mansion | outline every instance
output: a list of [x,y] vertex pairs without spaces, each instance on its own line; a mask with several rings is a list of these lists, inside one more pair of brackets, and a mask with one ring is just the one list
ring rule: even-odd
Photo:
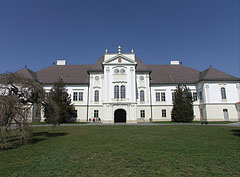
[[[95,64],[87,65],[67,65],[65,60],[57,60],[56,65],[50,66],[44,69],[34,72],[27,68],[17,71],[18,74],[36,81],[42,84],[46,92],[49,92],[55,82],[60,78],[66,83],[66,89],[71,98],[76,110],[75,120],[79,122],[86,122],[96,118],[101,118],[101,122],[106,123],[124,122],[129,123],[156,121],[171,121],[171,111],[173,107],[174,91],[178,84],[184,84],[191,90],[193,98],[194,121],[240,121],[240,78],[235,77],[211,67],[203,71],[198,71],[183,65],[178,61],[171,61],[169,65],[157,65],[145,64],[135,55],[133,50],[129,53],[123,53],[119,45],[117,53],[110,53],[106,50],[104,55],[97,60]],[[43,113],[40,121],[44,121]]]

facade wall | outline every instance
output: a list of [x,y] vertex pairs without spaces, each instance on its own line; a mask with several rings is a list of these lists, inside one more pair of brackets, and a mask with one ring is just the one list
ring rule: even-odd
[[[148,71],[136,71],[136,63],[134,54],[105,54],[103,65],[104,71],[90,71],[89,76],[89,84],[82,85],[76,84],[66,85],[67,90],[77,111],[77,116],[76,121],[80,121],[83,122],[91,120],[97,115],[103,123],[114,123],[114,115],[116,110],[121,109],[125,110],[126,113],[127,123],[145,122],[154,121],[171,121],[171,112],[173,105],[173,94],[178,84],[154,84],[150,85],[150,76]],[[239,120],[240,113],[237,112],[236,103],[240,101],[240,83],[236,82],[229,82],[200,82],[196,84],[188,84],[187,86],[193,94],[197,95],[197,100],[193,101],[194,117],[195,121],[205,120],[212,121],[223,121],[227,111],[230,121],[234,121]],[[114,87],[119,86],[119,98],[115,98],[114,93]],[[125,97],[121,99],[121,86],[125,86]],[[226,92],[226,99],[222,99],[221,88],[224,88]],[[44,85],[44,89],[49,92],[53,85]],[[73,96],[77,93],[77,99]],[[81,100],[79,95],[81,91]],[[222,113],[224,109],[226,113]],[[96,91],[98,96],[96,98]]]
[[[235,106],[235,104],[222,104],[218,105],[214,104],[212,105],[206,105],[206,112],[207,120],[210,121],[239,121],[237,110]],[[227,110],[228,115],[228,119],[224,118],[224,109]]]

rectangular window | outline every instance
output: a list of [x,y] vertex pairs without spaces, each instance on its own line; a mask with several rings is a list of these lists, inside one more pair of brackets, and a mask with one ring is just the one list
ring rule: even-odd
[[226,90],[223,86],[221,89],[221,95],[222,99],[226,99]]
[[49,98],[50,94],[50,92],[45,92],[45,98]]
[[197,101],[197,93],[195,92],[193,92],[193,101]]
[[175,92],[172,92],[172,101],[175,101]]
[[140,116],[141,118],[145,118],[145,110],[140,110]]
[[166,109],[162,109],[162,117],[166,117]]
[[79,101],[83,101],[83,92],[79,92]]
[[199,98],[202,102],[202,92],[200,90],[199,94]]
[[165,92],[161,92],[161,101],[166,101],[165,94]]
[[97,89],[94,94],[94,101],[97,102],[99,101],[99,91]]
[[160,101],[160,92],[156,92],[156,101]]
[[99,116],[99,111],[98,110],[94,110],[94,118],[98,118]]
[[140,102],[144,102],[145,98],[144,100],[144,91],[142,89],[140,92]]
[[77,101],[77,99],[78,93],[77,92],[73,92],[73,101]]
[[77,110],[74,110],[73,115],[72,113],[72,117],[76,118],[77,116]]

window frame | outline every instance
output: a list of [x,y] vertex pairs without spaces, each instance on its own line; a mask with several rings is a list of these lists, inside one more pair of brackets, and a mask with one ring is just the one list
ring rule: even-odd
[[145,110],[140,110],[140,118],[145,118]]
[[93,118],[98,118],[99,116],[99,110],[94,110],[94,113]]
[[226,95],[226,91],[225,87],[221,87],[221,96],[222,100],[226,100],[227,99]]
[[73,92],[73,101],[77,101],[78,99],[78,92]]
[[100,91],[96,90],[94,92],[94,100],[95,102],[99,102],[99,92]]
[[144,90],[140,90],[140,102],[144,102],[145,100],[145,94]]
[[156,92],[156,102],[160,102],[161,98],[161,92]]
[[122,98],[126,98],[126,89],[125,85],[121,85],[120,90],[120,97]]
[[116,85],[114,87],[114,99],[119,99],[119,87],[120,86]]
[[162,109],[162,117],[168,117],[166,116],[167,114],[166,109]]
[[192,95],[193,101],[197,101],[198,100],[197,96],[197,92],[193,92]]
[[83,101],[83,92],[79,92],[78,94],[79,98],[78,96],[78,101]]
[[176,101],[175,100],[175,92],[172,92],[172,102]]
[[161,92],[161,100],[162,102],[166,101],[166,93],[165,92]]

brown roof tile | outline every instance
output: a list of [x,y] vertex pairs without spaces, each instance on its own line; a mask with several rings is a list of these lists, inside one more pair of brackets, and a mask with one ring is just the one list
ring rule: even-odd
[[[221,80],[230,81],[240,81],[240,79],[213,68],[209,68],[202,72],[192,69],[183,65],[158,65],[144,64],[140,59],[136,57],[137,66],[136,69],[137,72],[145,71],[146,72],[151,72],[150,76],[152,84],[173,84],[196,83],[202,81],[223,81]],[[41,70],[35,73],[27,68],[24,68],[16,72],[17,73],[23,76],[42,83],[45,84],[52,84],[60,78],[67,84],[86,84],[89,82],[89,78],[88,71],[103,71],[102,63],[104,59],[103,55],[97,60],[95,64],[91,65],[55,65]]]
[[225,73],[214,68],[211,67],[203,71],[199,74],[199,81],[240,81],[240,78],[235,77],[231,75]]
[[29,69],[25,67],[25,68],[22,69],[16,72],[17,74],[23,77],[36,81],[38,81],[37,73],[32,71],[32,70]]
[[55,65],[39,71],[38,70],[37,74],[40,82],[44,84],[51,84],[55,82],[60,78],[67,84],[74,84],[78,83],[80,84],[84,84],[88,83],[88,80],[89,76],[87,72],[92,66],[93,65]]
[[173,84],[180,83],[195,83],[198,81],[199,71],[192,69],[183,65],[146,65],[152,72],[150,76],[151,78],[151,83],[154,84],[169,83],[167,84],[175,83]]

